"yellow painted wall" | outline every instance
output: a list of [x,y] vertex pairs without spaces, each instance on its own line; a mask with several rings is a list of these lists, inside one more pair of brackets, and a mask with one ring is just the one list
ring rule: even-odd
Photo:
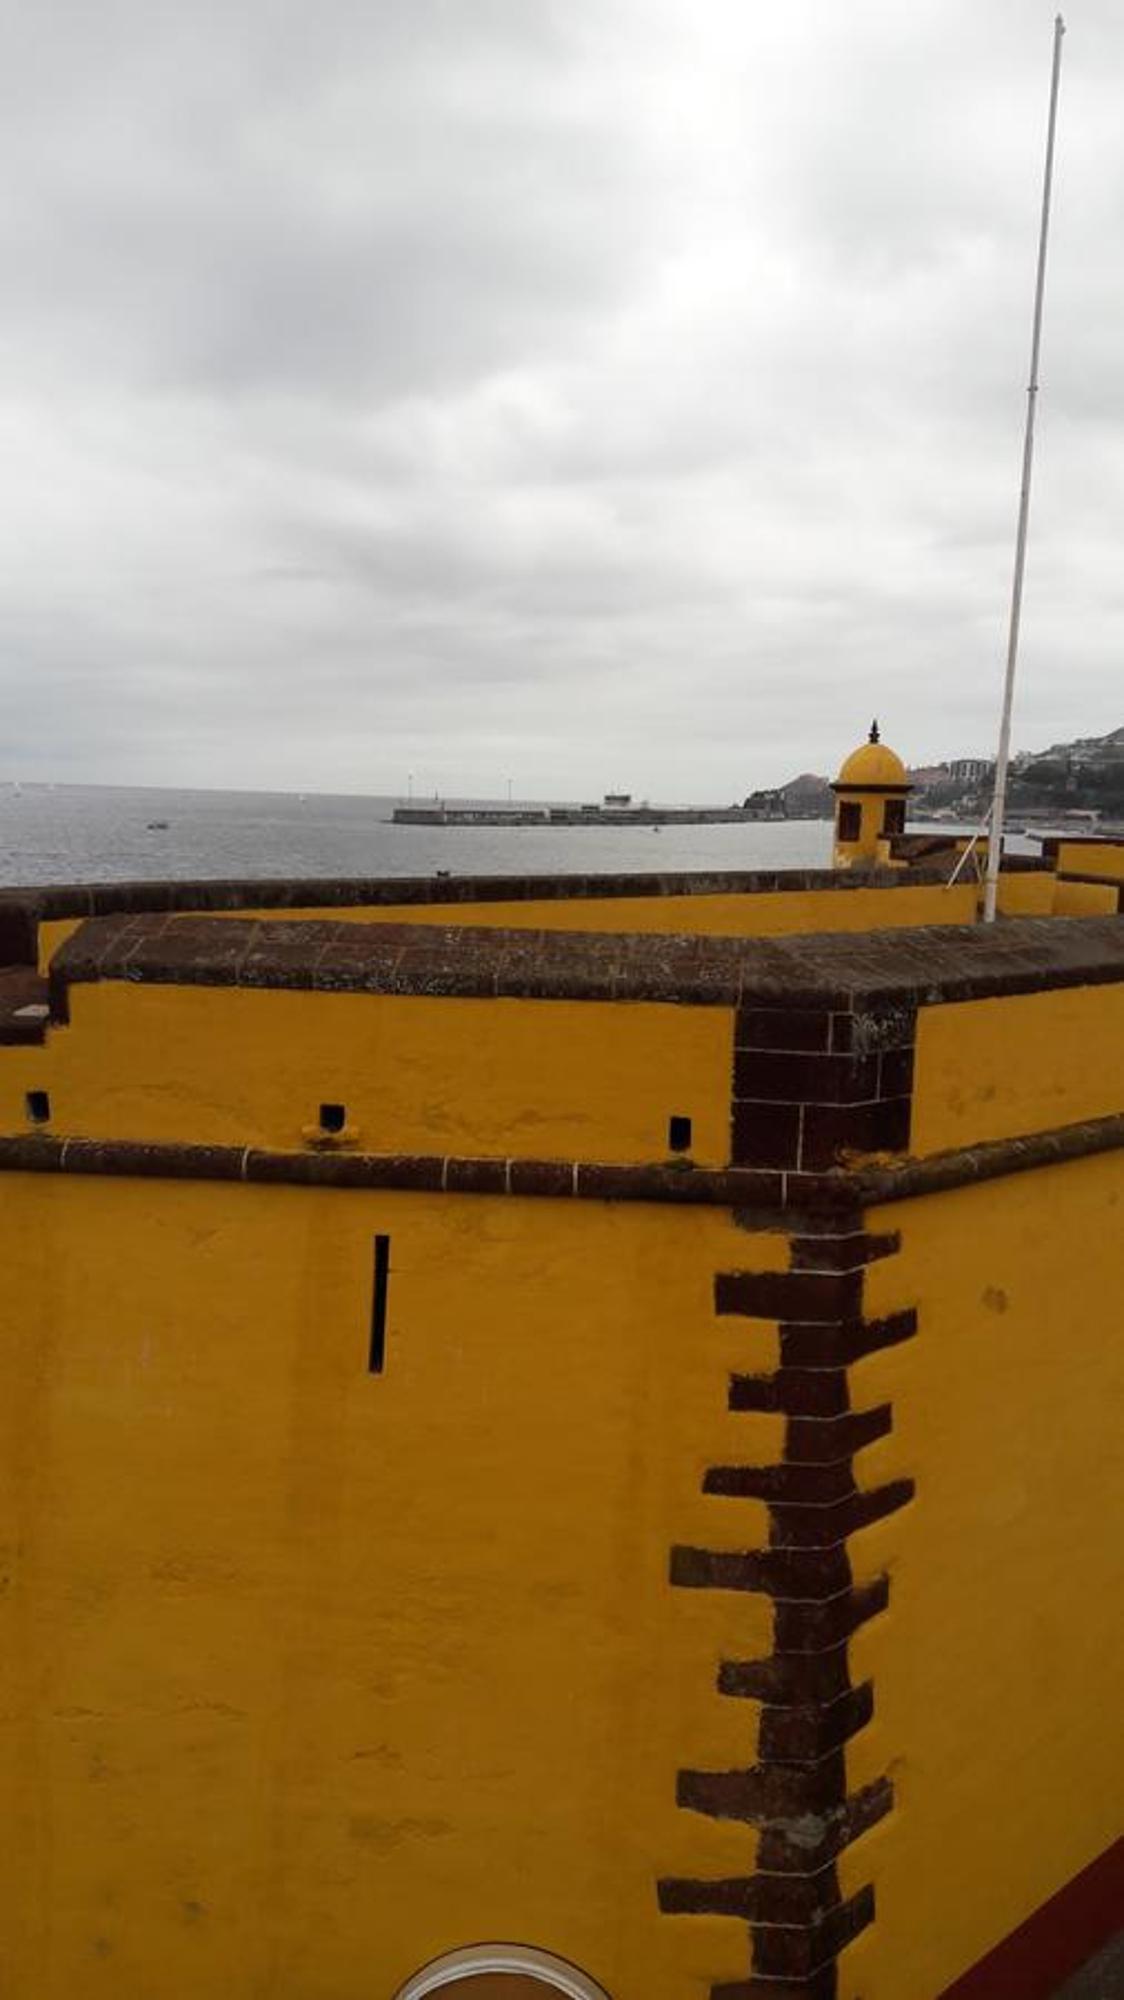
[[999,878],[998,907],[1001,914],[1011,916],[1046,916],[1055,913],[1055,877],[1045,870],[1014,873],[1001,873]]
[[920,1154],[1018,1135],[1119,1112],[1124,1101],[1124,984],[1053,991],[923,1008],[919,1011],[911,1151]]
[[38,966],[41,972],[46,972],[55,954],[69,938],[80,928],[84,918],[66,918],[41,921],[38,926],[37,949]]
[[[883,833],[887,801],[886,794],[866,792],[848,793],[844,791],[836,799],[835,833],[833,844],[833,867],[845,869],[889,865],[889,842]],[[838,836],[839,809],[844,804],[857,805],[860,811],[859,834],[852,840],[841,840]]]
[[[744,1549],[768,1539],[764,1507],[700,1495],[706,1464],[777,1459],[784,1420],[724,1411],[726,1372],[772,1365],[775,1329],[713,1317],[714,1271],[784,1266],[780,1236],[746,1236],[714,1210],[4,1175],[0,1181],[0,1534],[12,1582],[0,1599],[0,1778],[10,1860],[0,1876],[0,1989],[7,2000],[200,2000],[380,2000],[435,1953],[497,1936],[578,1961],[618,2000],[704,2000],[711,1982],[746,1976],[745,1926],[730,1920],[659,1916],[656,1877],[747,1874],[753,1836],[674,1806],[675,1770],[751,1763],[757,1708],[714,1694],[715,1661],[769,1650],[765,1601],[668,1588],[671,1543]],[[878,1923],[842,1957],[840,2000],[930,2000],[1112,1841],[1124,1780],[1115,1714],[1124,1594],[1118,1433],[1124,1358],[1114,1314],[1124,1291],[1124,1182],[1118,1154],[889,1208],[867,1226],[902,1230],[902,1253],[870,1268],[866,1313],[918,1307],[919,1336],[854,1368],[853,1405],[894,1404],[895,1431],[859,1458],[861,1484],[910,1475],[917,1500],[850,1544],[858,1580],[890,1567],[892,1608],[852,1641],[852,1680],[875,1677],[875,1721],[846,1751],[852,1788],[890,1771],[897,1810],[841,1860],[845,1889],[875,1881]],[[494,1002],[105,984],[74,989],[72,1022],[41,1049],[0,1049],[0,1123],[23,1130],[23,1091],[50,1089],[57,1131],[296,1147],[320,1100],[345,1101],[363,1148],[659,1159],[671,1111],[692,1115],[700,1161],[725,1157],[731,1054],[728,1010],[596,1003]],[[1124,989],[1103,986],[920,1010],[913,1151],[928,1152],[1119,1110]],[[372,1237],[393,1237],[389,1362],[384,1378],[365,1373]]]
[[853,1399],[861,1407],[892,1401],[894,1431],[861,1455],[864,1484],[906,1473],[918,1483],[911,1506],[854,1538],[851,1554],[860,1580],[889,1567],[891,1608],[852,1641],[853,1674],[875,1677],[875,1720],[848,1748],[848,1782],[858,1785],[889,1769],[897,1791],[895,1813],[846,1855],[841,1872],[849,1890],[874,1879],[878,1921],[841,1959],[841,2000],[932,2000],[1110,1845],[1124,1826],[1124,1735],[1119,1728],[1121,1655],[1124,1650],[1124,1460],[1120,1448],[1124,1353],[1119,1324],[1124,1285],[1124,1171],[1117,1153],[875,1212],[868,1226],[902,1230],[902,1253],[871,1268],[867,1311],[917,1306],[920,1332],[907,1344],[865,1359],[853,1372]]
[[[813,931],[858,931],[974,921],[976,898],[972,884],[963,883],[951,888],[920,884],[895,889],[820,890],[678,896],[590,897],[557,900],[362,907],[206,911],[207,915],[246,918],[430,924],[498,928],[747,936],[783,935]],[[39,963],[45,968],[54,954],[79,926],[82,919],[50,919],[39,926]]]
[[1107,881],[1124,882],[1124,842],[1112,845],[1074,840],[1062,842],[1059,847],[1057,865],[1060,872],[1073,872],[1096,875]]
[[733,1016],[726,1008],[621,1003],[446,999],[102,982],[73,989],[70,1026],[52,1030],[45,1047],[0,1049],[0,1130],[24,1130],[24,1093],[30,1088],[50,1091],[53,1129],[73,1135],[297,1148],[323,1102],[343,1102],[361,1150],[626,1160],[665,1160],[669,1115],[684,1114],[693,1119],[692,1159],[718,1165],[728,1158]]
[[[746,1928],[735,1920],[661,1917],[654,1890],[660,1873],[744,1873],[754,1858],[750,1833],[676,1808],[675,1775],[685,1759],[722,1767],[749,1761],[757,1709],[714,1692],[715,1661],[768,1649],[765,1601],[668,1587],[668,1546],[680,1539],[731,1548],[762,1541],[764,1508],[701,1496],[698,1480],[709,1461],[777,1453],[783,1420],[726,1413],[720,1386],[746,1353],[745,1327],[713,1317],[713,1271],[745,1259],[746,1237],[717,1211],[15,1175],[4,1177],[0,1514],[9,1575],[0,1679],[5,1866],[0,1873],[0,1981],[6,2000],[387,2000],[411,1971],[441,1951],[497,1937],[536,1945],[582,1964],[616,2000],[705,2000],[711,1982],[746,1975]],[[388,1364],[381,1378],[365,1372],[372,1235],[392,1236]],[[754,1237],[754,1266],[783,1263],[780,1238]]]
[[1099,884],[1055,879],[1053,913],[1062,916],[1091,916],[1117,913],[1119,892],[1114,884]]
[[[773,936],[819,931],[863,931],[972,920],[975,900],[959,885],[951,891],[940,885],[916,884],[905,888],[840,890],[830,889],[608,898],[587,897],[537,902],[413,905],[351,911],[333,909],[289,914],[366,921],[470,924],[476,927],[737,936]],[[262,911],[247,914],[276,917],[279,912]]]

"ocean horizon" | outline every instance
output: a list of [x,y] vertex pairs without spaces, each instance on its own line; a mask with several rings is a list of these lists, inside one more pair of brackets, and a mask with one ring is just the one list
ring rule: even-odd
[[[7,781],[0,784],[0,884],[8,886],[160,879],[367,877],[396,876],[710,871],[830,867],[832,826],[828,820],[743,822],[721,825],[522,827],[447,827],[395,825],[391,813],[406,797]],[[446,804],[574,804],[576,800],[462,800],[447,797]]]

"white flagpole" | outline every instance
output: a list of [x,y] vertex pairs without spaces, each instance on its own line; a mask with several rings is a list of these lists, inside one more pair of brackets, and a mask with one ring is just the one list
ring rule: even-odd
[[1053,56],[1038,255],[1026,421],[1003,704],[990,823],[982,920],[989,923],[995,919],[1009,761],[1011,725],[1018,647],[1032,469],[1039,358],[1062,39],[1066,28],[1061,14],[1055,17]]

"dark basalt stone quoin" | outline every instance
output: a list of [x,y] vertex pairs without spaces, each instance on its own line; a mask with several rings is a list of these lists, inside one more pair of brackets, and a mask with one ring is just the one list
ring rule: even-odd
[[875,1321],[863,1315],[865,1272],[872,1262],[896,1253],[898,1238],[852,1225],[833,1229],[820,1222],[792,1237],[788,1271],[726,1271],[714,1279],[715,1312],[777,1322],[782,1364],[769,1375],[733,1374],[725,1392],[731,1410],[777,1412],[785,1417],[785,1447],[778,1462],[713,1465],[703,1474],[703,1491],[735,1506],[743,1497],[766,1502],[768,1546],[741,1550],[676,1547],[671,1551],[669,1579],[680,1588],[761,1592],[772,1601],[772,1652],[763,1658],[722,1661],[716,1674],[719,1694],[758,1705],[755,1762],[741,1770],[680,1770],[675,1797],[684,1810],[758,1828],[756,1871],[739,1879],[671,1878],[659,1883],[660,1908],[668,1915],[719,1914],[738,1917],[748,1925],[751,1967],[746,1981],[712,1989],[712,2000],[787,1992],[807,2000],[836,1995],[838,1953],[875,1918],[871,1887],[844,1901],[836,1865],[838,1855],[892,1808],[892,1789],[885,1777],[855,1796],[846,1791],[846,1746],[874,1717],[876,1685],[851,1679],[849,1636],[887,1608],[888,1577],[855,1584],[849,1548],[851,1537],[910,1503],[915,1487],[904,1477],[869,1488],[860,1483],[856,1460],[864,1446],[890,1429],[890,1407],[852,1410],[851,1364],[865,1352],[913,1337],[918,1322],[911,1308]]

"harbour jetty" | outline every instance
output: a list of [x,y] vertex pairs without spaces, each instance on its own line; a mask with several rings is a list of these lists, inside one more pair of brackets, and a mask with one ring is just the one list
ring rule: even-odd
[[601,803],[548,805],[428,802],[420,804],[409,803],[395,807],[391,818],[395,824],[464,827],[604,826],[609,825],[654,826],[686,824],[724,824],[789,818],[779,794],[769,795],[768,801],[720,807],[651,805],[647,800],[634,804],[630,794],[608,794]]

